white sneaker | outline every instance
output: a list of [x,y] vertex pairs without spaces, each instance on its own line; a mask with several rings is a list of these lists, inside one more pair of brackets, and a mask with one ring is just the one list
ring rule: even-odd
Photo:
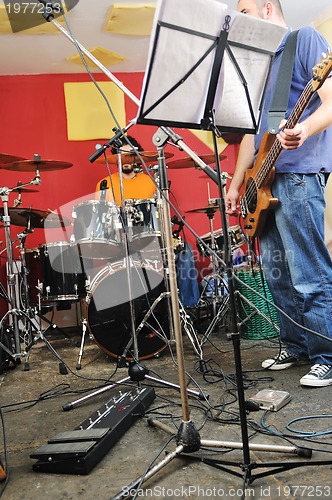
[[332,385],[332,365],[315,364],[311,369],[309,373],[304,376],[300,379],[300,384],[302,385],[314,387],[323,387],[327,386]]
[[267,369],[274,370],[283,370],[295,365],[298,365],[309,362],[306,360],[299,360],[296,358],[286,350],[282,350],[279,355],[273,358],[267,359],[262,362],[262,367]]

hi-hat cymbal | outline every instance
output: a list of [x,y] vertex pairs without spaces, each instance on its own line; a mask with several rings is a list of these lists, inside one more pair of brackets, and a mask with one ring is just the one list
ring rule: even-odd
[[208,206],[190,210],[186,211],[186,213],[202,213],[211,214],[216,212],[219,208],[217,205],[208,205]]
[[[71,224],[70,220],[53,212],[49,210],[44,210],[25,208],[9,208],[8,211],[11,220],[11,224],[24,227],[41,228],[58,228],[63,226],[67,226]],[[4,216],[4,209],[0,207],[0,216]]]
[[19,156],[2,153],[0,153],[0,165],[10,163],[21,160],[25,160],[25,158]]
[[[194,168],[197,164],[189,157],[184,157],[179,159],[171,161],[167,165],[169,169],[186,168]],[[216,163],[216,159],[214,154],[210,154],[206,155],[202,155],[198,157],[206,164],[211,164]],[[227,156],[220,154],[219,156],[219,160],[221,161],[227,158]]]
[[24,172],[33,172],[38,169],[40,171],[51,171],[64,169],[72,167],[73,163],[56,160],[21,160],[19,161],[14,161],[14,162],[2,165],[1,168],[8,170]]
[[[122,165],[125,164],[138,164],[138,165],[142,164],[142,161],[135,152],[129,152],[121,153],[121,161]],[[139,154],[142,158],[145,163],[157,162],[158,158],[158,153],[154,151],[138,151]],[[112,154],[105,157],[103,156],[99,157],[96,161],[98,163],[105,163],[114,164],[118,164],[118,154]],[[164,152],[164,156],[166,159],[174,156],[174,153]]]

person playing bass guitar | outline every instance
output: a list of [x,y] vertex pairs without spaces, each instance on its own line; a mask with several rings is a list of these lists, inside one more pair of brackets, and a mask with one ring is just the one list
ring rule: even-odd
[[[268,115],[284,47],[290,28],[276,53],[269,76],[260,129],[256,135],[245,135],[241,143],[234,175],[225,198],[226,212],[235,215],[241,206],[241,214],[245,221],[244,227],[249,237],[259,237],[261,259],[265,276],[275,304],[280,310],[280,336],[282,347],[278,355],[262,362],[263,369],[281,370],[305,363],[311,363],[311,370],[300,379],[301,386],[320,387],[332,385],[332,260],[324,241],[324,218],[325,206],[324,191],[328,176],[332,169],[332,57],[327,42],[314,28],[307,26],[301,28],[298,32],[288,107],[277,134],[268,133]],[[237,11],[287,27],[281,5],[278,0],[238,0]]]

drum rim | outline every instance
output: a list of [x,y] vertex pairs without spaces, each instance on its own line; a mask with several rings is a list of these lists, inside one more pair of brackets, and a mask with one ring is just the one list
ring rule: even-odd
[[153,202],[154,204],[158,201],[154,198],[143,198],[139,199],[130,199],[134,201],[134,204],[136,204],[144,202]]
[[[108,271],[106,274],[111,275],[115,272],[120,269],[126,269],[126,263],[125,258],[114,261],[116,262],[111,262],[105,265],[105,267],[100,270],[93,278],[89,286],[89,292],[92,296],[93,287],[94,283],[97,279],[101,275]],[[158,270],[148,261],[140,261],[130,259],[130,268],[134,268],[138,267],[140,268],[144,267],[148,270],[153,271],[162,276],[163,276],[163,269]]]
[[49,242],[41,243],[38,247],[38,249],[42,248],[46,246],[49,247],[58,246],[62,247],[60,246],[75,247],[68,241],[56,241],[54,242]]
[[74,212],[76,208],[77,208],[84,205],[92,205],[94,204],[99,205],[103,205],[112,207],[117,206],[115,202],[116,201],[103,200],[91,199],[93,200],[88,200],[80,202],[77,204],[73,206],[73,210],[72,211]]

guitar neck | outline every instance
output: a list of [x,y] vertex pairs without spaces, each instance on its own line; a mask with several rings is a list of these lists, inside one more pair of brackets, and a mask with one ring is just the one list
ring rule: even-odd
[[[292,111],[284,127],[289,129],[294,128],[303,113],[311,98],[314,92],[312,88],[312,79],[306,86]],[[264,184],[266,178],[270,172],[278,158],[282,150],[282,146],[276,137],[274,142],[262,164],[257,176],[256,181],[259,188]]]

